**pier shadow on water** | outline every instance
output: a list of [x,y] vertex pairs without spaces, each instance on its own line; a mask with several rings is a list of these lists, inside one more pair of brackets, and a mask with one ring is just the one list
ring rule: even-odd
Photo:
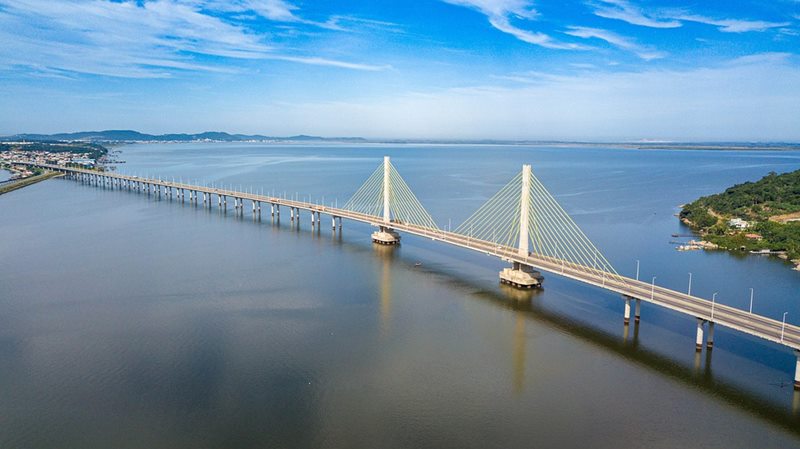
[[456,277],[453,273],[426,269],[428,273],[435,275],[453,288],[462,290],[471,298],[510,311],[516,316],[516,326],[508,331],[514,335],[514,390],[521,389],[524,382],[524,320],[531,320],[557,329],[588,344],[619,356],[626,360],[692,387],[702,393],[724,401],[731,405],[743,409],[796,435],[800,435],[800,391],[792,391],[792,383],[786,383],[787,395],[791,395],[791,406],[788,410],[785,403],[775,403],[741,388],[714,375],[712,367],[713,351],[696,352],[692,364],[687,364],[644,347],[639,340],[639,327],[647,323],[633,323],[621,326],[621,334],[612,334],[591,326],[582,321],[552,311],[538,302],[536,298],[542,294],[541,289],[522,290],[499,283],[496,290],[472,282],[468,279]]

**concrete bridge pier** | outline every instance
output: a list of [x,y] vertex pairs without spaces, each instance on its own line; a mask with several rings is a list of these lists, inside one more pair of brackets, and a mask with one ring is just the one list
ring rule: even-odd
[[796,366],[794,378],[794,390],[799,391],[800,391],[800,350],[795,350],[794,353],[796,357]]
[[[522,264],[518,262],[513,262],[511,268],[504,268],[499,274],[501,283],[504,283],[518,288],[529,289],[542,286],[541,285],[543,278],[540,273],[530,266]],[[629,323],[626,319],[625,324]]]
[[335,216],[331,216],[332,224],[332,229],[335,230],[336,228],[336,218]]
[[636,300],[635,298],[635,304],[634,319],[635,323],[639,323],[640,321],[641,300],[637,298]]
[[707,321],[701,318],[697,318],[696,333],[696,352],[701,352],[703,347],[704,324]]
[[630,320],[631,310],[631,297],[627,296],[624,296],[624,324],[629,324]]
[[709,324],[707,337],[706,340],[706,346],[709,351],[713,349],[714,341],[714,327],[715,323],[713,321],[709,321],[708,324]]
[[385,226],[380,226],[378,231],[372,233],[372,241],[379,244],[384,245],[396,245],[400,243],[400,236],[397,232],[390,228]]
[[294,208],[292,207],[290,207],[290,219],[293,223],[294,219]]
[[223,194],[223,202],[222,200],[223,207],[223,211],[227,212],[227,196],[224,196]]

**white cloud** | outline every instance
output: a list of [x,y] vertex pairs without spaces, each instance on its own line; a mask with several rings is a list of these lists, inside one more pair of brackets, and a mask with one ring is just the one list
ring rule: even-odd
[[631,24],[648,27],[657,28],[676,28],[681,26],[680,22],[670,19],[664,19],[652,14],[647,13],[641,8],[635,6],[626,0],[599,0],[599,2],[590,2],[595,7],[594,14],[600,17],[611,19],[621,20]]
[[536,19],[538,15],[530,0],[442,0],[444,2],[477,10],[486,16],[493,27],[500,31],[511,35],[524,42],[552,49],[560,49],[577,50],[586,48],[576,44],[561,42],[542,32],[532,32],[518,27],[512,24],[511,19]]
[[648,12],[627,0],[590,0],[589,4],[594,7],[594,14],[600,17],[611,19],[621,20],[631,24],[654,28],[676,28],[682,26],[682,22],[693,22],[716,26],[721,32],[741,33],[745,32],[762,31],[789,25],[789,22],[771,22],[759,20],[727,19],[719,19],[707,17],[702,15],[690,14],[677,10],[653,10]]
[[[689,70],[650,70],[638,73],[605,73],[593,71],[571,76],[560,76],[527,74],[531,82],[511,87],[488,86],[389,96],[358,101],[253,106],[247,115],[259,118],[259,122],[243,123],[253,131],[259,129],[259,123],[270,123],[278,134],[315,133],[327,135],[365,135],[369,137],[579,139],[749,140],[773,140],[800,141],[797,119],[800,115],[800,68],[790,63],[785,55],[768,54],[743,58],[714,67]],[[241,112],[230,111],[229,122],[241,123]]]
[[788,22],[771,22],[756,20],[722,19],[715,19],[699,15],[681,15],[674,18],[684,21],[688,21],[717,26],[720,31],[733,33],[754,32],[759,32],[774,28],[783,27],[791,24]]
[[610,31],[595,28],[583,27],[570,27],[566,34],[582,38],[595,38],[603,40],[617,47],[634,53],[641,58],[645,60],[651,60],[665,57],[666,53],[660,52],[655,50],[650,47],[638,44],[630,38],[624,37]]
[[[281,49],[267,43],[263,37],[242,26],[227,22],[206,12],[213,3],[181,0],[155,0],[138,4],[134,1],[114,2],[102,0],[52,2],[47,0],[4,0],[0,15],[0,67],[39,67],[57,70],[121,77],[168,77],[176,70],[232,71],[214,61],[214,57],[239,60],[278,59],[306,64],[325,65],[358,70],[379,70],[386,66],[332,60],[315,55],[283,54]],[[260,2],[263,14],[268,14],[276,20],[292,20],[292,8],[283,1]]]

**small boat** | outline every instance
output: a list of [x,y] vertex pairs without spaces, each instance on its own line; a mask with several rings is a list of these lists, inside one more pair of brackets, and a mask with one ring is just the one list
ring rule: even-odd
[[416,267],[418,267],[422,266],[422,263],[421,262],[417,262],[413,265]]

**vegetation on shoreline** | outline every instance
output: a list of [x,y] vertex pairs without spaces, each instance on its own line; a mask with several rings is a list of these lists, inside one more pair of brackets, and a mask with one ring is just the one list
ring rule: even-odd
[[25,187],[56,176],[60,176],[60,173],[53,171],[44,171],[40,170],[32,176],[30,176],[6,183],[0,185],[0,195]]
[[[715,244],[724,249],[740,251],[757,251],[765,249],[785,253],[786,258],[794,260],[800,259],[800,170],[780,175],[772,172],[757,182],[748,182],[730,187],[721,193],[703,197],[683,206],[680,216],[681,220],[703,236],[704,240]],[[736,218],[745,221],[737,223]]]

